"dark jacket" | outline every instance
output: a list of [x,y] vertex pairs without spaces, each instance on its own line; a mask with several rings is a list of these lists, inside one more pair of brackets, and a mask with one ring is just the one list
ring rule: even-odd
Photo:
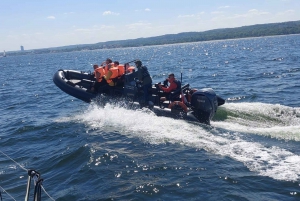
[[138,79],[138,80],[142,82],[142,86],[149,84],[152,84],[152,78],[151,78],[147,68],[146,66],[140,66],[142,67],[138,67],[137,75]]

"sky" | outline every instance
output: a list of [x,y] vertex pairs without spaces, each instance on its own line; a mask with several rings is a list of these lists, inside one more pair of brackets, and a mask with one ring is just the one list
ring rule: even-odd
[[183,0],[0,0],[0,51],[19,51],[22,44],[25,50],[81,44],[91,44],[109,41],[131,39],[194,31],[200,32],[213,29],[238,27],[250,25],[300,20],[300,0]]

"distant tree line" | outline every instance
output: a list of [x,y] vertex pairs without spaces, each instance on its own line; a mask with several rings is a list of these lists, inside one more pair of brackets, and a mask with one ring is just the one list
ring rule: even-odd
[[246,26],[235,28],[230,28],[218,29],[201,32],[187,32],[175,34],[169,34],[155,37],[141,38],[126,40],[110,41],[93,44],[74,45],[52,48],[47,48],[34,50],[30,50],[23,52],[12,52],[9,54],[37,54],[42,53],[63,52],[78,51],[85,50],[106,49],[126,47],[134,47],[145,46],[158,45],[179,43],[194,42],[205,41],[218,40],[231,39],[253,37],[272,36],[279,35],[300,34],[300,21],[290,21],[292,22],[275,23]]

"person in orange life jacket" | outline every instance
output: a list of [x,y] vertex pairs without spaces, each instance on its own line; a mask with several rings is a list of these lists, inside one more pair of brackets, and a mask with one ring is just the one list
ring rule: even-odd
[[[101,68],[105,69],[103,70],[107,72],[110,65],[111,67],[112,63],[111,65],[112,61],[110,58],[108,58],[103,62],[101,63],[100,67],[98,65],[94,65],[93,68],[94,66],[94,77],[96,77],[96,70],[98,67]],[[103,77],[105,73],[105,72],[101,72],[102,75],[101,76]]]
[[123,86],[124,84],[124,76],[123,76],[125,73],[125,67],[124,65],[120,65],[118,61],[114,61],[114,63],[113,67],[116,69],[118,69],[115,73],[114,71],[115,75],[112,77],[116,78],[114,79],[115,83],[115,86]]
[[[172,72],[168,77],[164,83],[164,86],[160,84],[158,85],[160,89],[164,92],[164,97],[161,97],[160,99],[162,102],[166,100],[170,100],[170,98],[169,97],[171,92],[177,90],[178,87],[180,87],[178,81],[176,79],[174,74]],[[170,84],[170,86],[165,86],[167,85],[166,81],[168,81]]]
[[118,68],[118,77],[121,77],[125,72],[125,66],[124,65],[120,65],[118,61],[114,61],[113,67]]
[[113,63],[113,67],[118,67],[119,66],[119,62],[118,61],[114,61]]
[[124,66],[125,70],[125,74],[135,72],[135,68],[134,67],[129,65],[129,63],[125,63]]
[[91,79],[94,81],[96,81],[96,70],[99,66],[96,64],[93,65],[94,72],[92,73],[91,74]]
[[98,91],[99,87],[103,86],[103,85],[107,84],[105,80],[104,78],[103,80],[103,77],[105,73],[104,67],[98,67],[98,65],[95,65],[93,66],[95,70],[94,71],[95,78],[95,82],[91,89],[91,91]]
[[106,72],[107,71],[108,71],[109,68],[112,64],[112,60],[109,58],[108,58],[103,62],[102,63],[100,66],[104,66]]
[[139,60],[137,60],[134,62],[138,70],[137,72],[137,76],[138,80],[141,84],[144,94],[144,103],[146,104],[153,105],[153,103],[150,99],[149,94],[149,89],[153,88],[152,87],[152,79],[150,75],[146,66],[142,66],[142,62]]
[[112,61],[110,58],[108,58],[103,62],[102,62],[100,66],[104,66],[109,64],[113,62]]
[[120,62],[116,61],[111,65],[109,63],[108,68],[108,70],[104,76],[104,78],[109,86],[116,86],[117,82],[114,82],[113,79],[118,77],[119,75],[119,71],[120,71],[118,67]]

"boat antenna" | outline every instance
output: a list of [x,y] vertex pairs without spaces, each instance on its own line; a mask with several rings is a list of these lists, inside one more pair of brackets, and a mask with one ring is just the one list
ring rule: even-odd
[[183,70],[181,66],[181,84],[182,82],[182,74],[183,76],[182,70]]

